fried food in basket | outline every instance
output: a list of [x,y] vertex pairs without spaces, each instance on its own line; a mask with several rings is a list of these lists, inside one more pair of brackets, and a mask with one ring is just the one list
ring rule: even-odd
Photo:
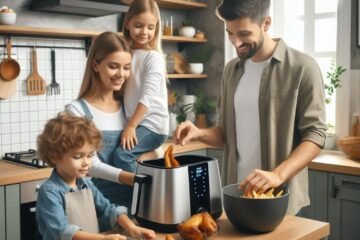
[[267,192],[260,194],[259,194],[254,191],[250,192],[246,195],[245,194],[240,197],[246,198],[263,199],[279,197],[281,197],[283,193],[283,190],[279,191],[278,193],[274,195],[273,192],[274,192],[274,188],[272,188],[267,191]]
[[165,152],[164,156],[165,162],[165,168],[169,168],[176,167],[180,166],[179,162],[177,161],[173,155],[173,147],[174,146],[170,145]]
[[203,212],[194,215],[189,219],[182,223],[178,225],[179,234],[186,240],[204,240],[216,233],[218,230],[218,225],[208,212]]

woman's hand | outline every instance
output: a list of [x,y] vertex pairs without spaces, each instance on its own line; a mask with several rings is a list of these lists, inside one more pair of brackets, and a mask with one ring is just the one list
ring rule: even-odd
[[144,228],[134,225],[134,226],[128,229],[127,229],[129,233],[132,237],[135,237],[147,240],[155,240],[155,232],[152,230]]
[[273,172],[265,171],[257,169],[255,169],[247,176],[245,180],[240,183],[240,187],[243,191],[244,195],[246,195],[251,192],[254,191],[259,194],[261,194],[265,192],[270,188],[275,188],[281,185],[283,182],[279,176],[279,175]]
[[127,126],[124,130],[121,137],[121,144],[124,149],[129,150],[133,149],[135,145],[139,144],[138,143],[136,135],[136,128],[135,128],[131,126]]

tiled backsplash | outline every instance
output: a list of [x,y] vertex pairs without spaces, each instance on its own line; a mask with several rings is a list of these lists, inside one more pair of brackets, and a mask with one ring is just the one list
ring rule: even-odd
[[[81,48],[85,47],[84,41],[80,40],[48,39],[11,37],[11,41],[13,45],[19,45],[44,46],[55,47],[56,56],[56,80],[60,86],[60,95],[50,95],[48,94],[36,96],[28,96],[26,89],[26,80],[30,74],[31,66],[31,48],[12,48],[13,57],[19,62],[21,70],[20,76],[16,79],[18,80],[16,94],[10,98],[0,100],[0,156],[4,156],[5,152],[27,150],[31,148],[36,150],[36,140],[37,136],[42,130],[47,120],[53,117],[60,111],[64,110],[65,105],[77,97],[82,79],[86,60],[85,50],[77,49],[64,49],[56,48],[61,46]],[[39,74],[46,82],[47,87],[51,82],[51,48],[37,48],[37,62]],[[3,59],[4,48],[0,49],[0,58]],[[4,38],[0,36],[0,43],[4,43]]]

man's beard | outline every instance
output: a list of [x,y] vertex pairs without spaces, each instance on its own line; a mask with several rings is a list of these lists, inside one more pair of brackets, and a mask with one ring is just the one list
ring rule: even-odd
[[[240,59],[244,60],[252,58],[256,53],[260,50],[264,43],[264,38],[262,35],[261,38],[259,42],[248,43],[244,43],[238,48],[236,48],[237,54]],[[246,53],[242,53],[240,52],[240,48],[244,46],[248,46],[248,50],[249,49]]]

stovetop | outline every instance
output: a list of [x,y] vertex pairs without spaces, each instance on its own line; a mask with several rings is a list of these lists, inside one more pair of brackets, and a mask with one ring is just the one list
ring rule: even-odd
[[43,168],[48,167],[47,163],[44,161],[38,158],[38,157],[35,150],[34,149],[30,149],[26,151],[13,152],[5,153],[5,155],[2,159],[16,164],[23,165],[34,168]]

